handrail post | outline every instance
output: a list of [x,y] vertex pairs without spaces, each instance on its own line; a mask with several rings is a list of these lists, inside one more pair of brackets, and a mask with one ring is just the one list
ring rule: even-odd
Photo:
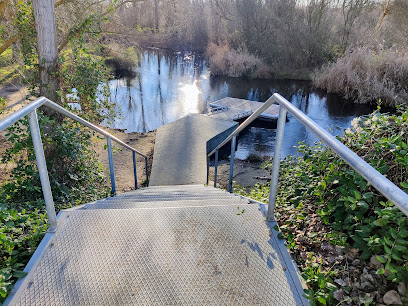
[[233,136],[231,143],[231,149],[230,166],[229,184],[228,192],[232,193],[232,185],[233,175],[234,161],[235,153],[236,141],[237,135]]
[[114,173],[113,155],[112,150],[111,137],[107,137],[107,146],[108,150],[109,166],[110,171],[111,187],[111,193],[112,195],[116,194],[115,176]]
[[280,108],[278,122],[277,127],[277,131],[275,145],[275,150],[273,160],[273,165],[272,169],[270,187],[270,191],[267,216],[268,221],[274,221],[274,213],[276,201],[277,189],[279,174],[280,163],[281,157],[281,151],[282,145],[287,112],[286,108],[281,106]]
[[133,158],[133,169],[134,175],[135,185],[135,189],[138,189],[137,178],[137,169],[136,165],[137,167],[136,160],[136,154],[133,150],[132,152]]
[[214,187],[216,187],[217,183],[217,176],[218,160],[218,156],[219,150],[216,150],[215,155],[215,165],[214,180]]
[[146,186],[149,186],[149,182],[148,169],[148,159],[149,158],[145,157],[145,163],[146,179]]
[[44,153],[41,137],[38,121],[36,110],[34,110],[28,114],[30,129],[35,153],[37,162],[42,189],[43,193],[50,226],[48,230],[50,232],[55,232],[57,227],[57,220],[56,215],[49,178]]
[[207,154],[207,168],[206,181],[207,186],[209,183],[209,174],[210,162],[210,158]]

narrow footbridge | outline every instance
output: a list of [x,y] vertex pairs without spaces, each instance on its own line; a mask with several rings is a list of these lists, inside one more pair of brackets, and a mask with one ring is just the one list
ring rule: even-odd
[[[274,214],[280,159],[274,158],[271,179],[270,197],[267,205],[238,195],[215,188],[219,149],[231,141],[230,174],[229,190],[232,191],[234,153],[237,135],[276,101],[280,106],[274,157],[280,156],[287,111],[311,130],[327,145],[408,216],[408,195],[374,169],[277,93],[255,111],[237,128],[234,123],[223,124],[213,118],[191,117],[162,130],[162,140],[167,142],[157,151],[152,180],[155,186],[138,189],[136,177],[136,154],[145,159],[147,177],[147,157],[115,137],[45,98],[40,98],[0,121],[0,131],[28,115],[49,220],[50,228],[25,269],[27,276],[18,282],[6,301],[8,305],[200,305],[309,305],[303,295],[303,286],[297,270],[282,240],[278,239]],[[136,190],[63,211],[56,216],[37,119],[36,109],[44,105],[106,136],[110,163],[112,194],[116,193],[111,140],[132,151]],[[210,159],[214,155],[215,170],[214,187],[208,187]],[[189,168],[195,175],[175,177],[177,172],[188,173]],[[182,138],[192,141],[189,146],[180,148]],[[196,162],[206,171],[191,167]],[[226,132],[221,139],[216,134]],[[169,141],[170,136],[178,141]],[[199,142],[194,139],[203,136]],[[166,165],[172,169],[166,172]],[[208,127],[211,133],[204,131]]]

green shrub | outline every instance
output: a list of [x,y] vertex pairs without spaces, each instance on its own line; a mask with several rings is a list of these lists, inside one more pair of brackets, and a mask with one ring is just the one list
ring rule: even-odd
[[[92,148],[92,139],[93,133],[87,129],[66,119],[62,123],[58,124],[53,120],[39,113],[39,121],[45,155],[47,156],[47,165],[53,197],[58,209],[91,201],[108,195],[108,190],[102,166]],[[12,145],[2,156],[2,163],[14,162],[15,166],[11,171],[11,178],[3,184],[0,194],[0,199],[17,207],[20,203],[35,202],[43,197],[31,136],[29,131],[27,119],[20,121],[24,125],[16,124],[9,128],[7,136]]]
[[0,259],[0,303],[2,303],[17,279],[25,276],[25,273],[22,271],[44,235],[48,227],[45,214],[42,210],[34,210],[30,212],[23,210],[21,212],[4,205],[0,205]]
[[[281,163],[276,216],[288,247],[301,268],[309,288],[304,294],[314,303],[327,304],[335,303],[334,292],[341,287],[333,282],[333,274],[339,278],[347,272],[341,263],[322,264],[326,259],[321,250],[323,243],[358,250],[359,259],[365,261],[374,258],[380,262],[375,274],[387,285],[377,289],[383,294],[385,290],[395,289],[398,282],[406,282],[408,278],[408,218],[369,184],[355,171],[328,149],[320,145],[311,146],[302,144],[298,149],[303,156],[296,158],[290,155]],[[368,116],[355,119],[351,128],[339,139],[380,172],[389,178],[392,182],[408,191],[408,109],[395,115],[382,114],[378,111]],[[266,203],[269,195],[269,184],[258,185],[249,195]],[[371,297],[357,297],[356,303],[370,302]],[[264,165],[270,169],[271,164]],[[348,288],[349,292],[354,289]]]

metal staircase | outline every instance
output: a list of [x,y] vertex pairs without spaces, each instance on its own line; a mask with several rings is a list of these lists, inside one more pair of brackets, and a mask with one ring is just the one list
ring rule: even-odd
[[[207,185],[209,181],[210,158],[214,155],[215,175],[214,185],[216,185],[219,149],[231,141],[231,153],[229,191],[232,192],[232,185],[235,147],[238,134],[274,103],[279,103],[279,115],[268,205],[211,187],[200,185],[157,186],[144,188],[63,211],[56,217],[37,120],[36,109],[42,106],[51,108],[107,137],[108,151],[110,162],[112,193],[115,193],[111,140],[132,151],[136,190],[136,153],[145,159],[147,180],[147,157],[110,134],[44,98],[40,98],[0,121],[0,131],[28,115],[49,220],[50,228],[25,269],[28,275],[19,281],[6,301],[10,305],[108,305],[115,304],[138,305],[196,305],[201,304],[228,305],[307,305],[308,301],[302,297],[303,289],[296,269],[282,240],[277,237],[278,232],[273,229],[277,224],[274,216],[280,163],[280,150],[282,145],[287,111],[309,129],[381,193],[408,216],[408,195],[278,94],[275,94],[258,109],[209,153],[207,153]],[[168,164],[177,160],[185,172],[192,171],[188,164],[178,155],[172,160],[165,159]],[[155,175],[163,175],[163,171],[157,171]]]
[[57,232],[46,239],[36,252],[28,275],[19,285],[9,305],[111,305],[116,304],[139,305],[194,305],[203,304],[226,305],[252,305],[257,304],[280,305],[304,305],[308,302],[301,297],[303,289],[283,242],[277,240],[276,233],[265,220],[266,215],[264,205],[222,190],[202,185],[149,187],[126,193],[59,213]]

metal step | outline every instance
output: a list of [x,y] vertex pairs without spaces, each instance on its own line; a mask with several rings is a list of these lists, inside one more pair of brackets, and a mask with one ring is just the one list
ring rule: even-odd
[[[210,199],[217,200],[221,200],[223,199],[228,200],[232,198],[229,196],[213,196],[209,195],[207,196],[197,195],[191,196],[187,195],[185,196],[145,196],[123,197],[117,197],[109,198],[102,201],[118,201],[122,200],[131,199],[134,201],[142,202],[147,201],[151,202],[154,201],[169,201],[190,200],[194,200],[205,199],[212,200]],[[238,201],[241,198],[238,196],[235,197]]]
[[[174,188],[174,186],[160,186],[148,187],[139,189],[132,191],[127,192],[117,195],[119,196],[150,193],[181,193],[192,192],[215,193],[221,193],[219,194],[227,193],[227,191],[220,189],[212,187],[205,187],[201,185],[199,185],[193,188],[191,187],[184,187],[180,188],[181,187],[177,186],[178,188]],[[190,185],[185,185],[188,186]]]
[[135,201],[131,199],[126,200],[108,201],[99,201],[94,203],[86,204],[83,209],[122,209],[145,208],[150,208],[154,209],[159,207],[166,208],[186,207],[201,206],[220,206],[229,205],[238,207],[249,204],[248,200],[244,199],[206,199],[184,200],[172,201],[168,200],[162,201]]
[[248,204],[239,208],[229,205],[154,209],[138,208],[129,210],[113,209],[77,210],[61,213],[58,230],[41,251],[36,251],[42,254],[20,286],[9,305],[111,305],[116,304],[139,305],[253,305],[257,304],[278,305],[303,305],[308,303],[301,296],[302,290],[298,276],[293,273],[290,260],[281,253],[286,251],[270,232],[258,205]]

